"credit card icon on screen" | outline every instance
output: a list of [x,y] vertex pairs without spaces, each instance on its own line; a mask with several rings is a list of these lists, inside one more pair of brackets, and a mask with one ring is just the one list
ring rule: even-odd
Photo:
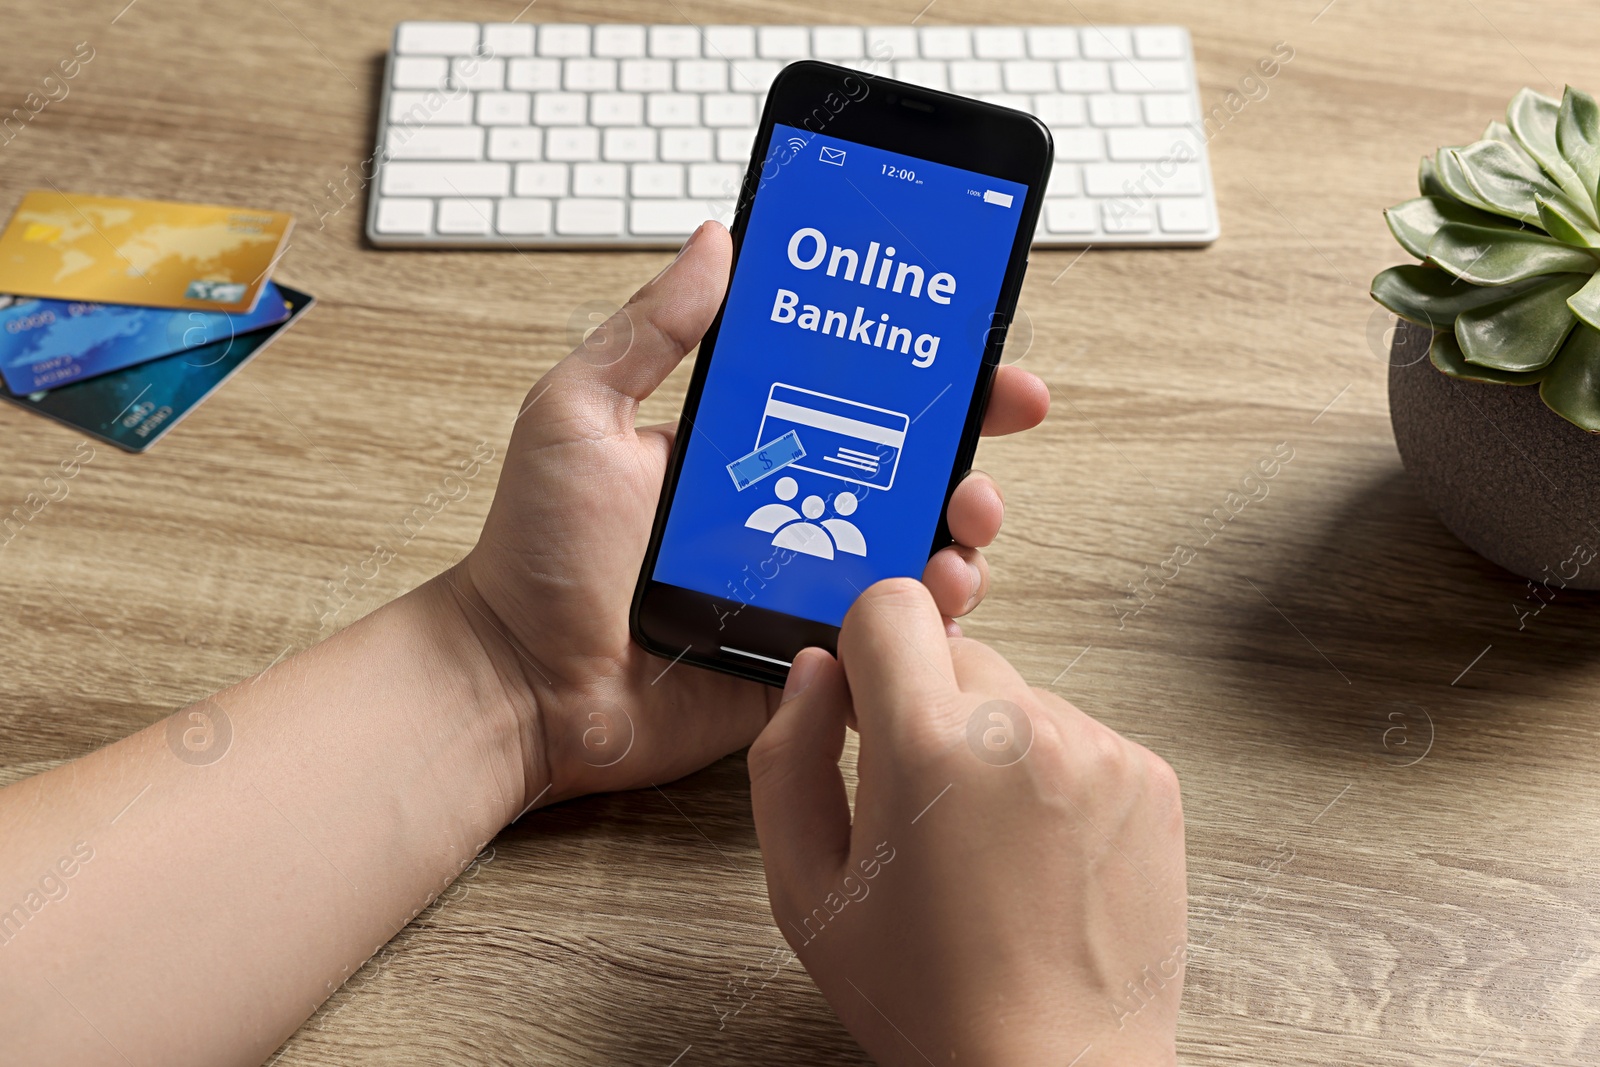
[[792,464],[793,468],[883,490],[891,489],[910,420],[906,414],[776,382],[770,390],[756,442],[758,446],[793,430],[804,447],[804,457]]

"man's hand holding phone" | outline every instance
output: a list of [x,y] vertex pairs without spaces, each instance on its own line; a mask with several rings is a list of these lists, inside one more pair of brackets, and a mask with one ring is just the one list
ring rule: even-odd
[[[710,222],[696,232],[673,263],[532,388],[514,428],[497,494],[478,545],[447,577],[505,681],[508,703],[522,722],[528,756],[526,805],[674,780],[752,742],[777,704],[776,689],[650,656],[629,637],[628,606],[645,552],[676,426],[634,427],[636,410],[697,343],[721,304],[730,265],[730,238],[721,226]],[[980,549],[998,535],[1003,509],[999,488],[976,470],[957,488],[948,508],[948,525],[957,543],[933,555],[923,576],[943,616],[951,620],[975,608],[985,593],[988,572]],[[1009,434],[1036,426],[1048,409],[1048,391],[1037,376],[1006,366],[996,379],[984,424],[984,434]]]

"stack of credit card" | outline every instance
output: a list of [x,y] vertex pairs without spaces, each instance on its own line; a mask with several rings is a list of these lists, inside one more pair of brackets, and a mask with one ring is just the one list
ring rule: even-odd
[[144,451],[311,305],[311,297],[270,281],[271,270],[286,246],[293,217],[280,212],[35,191],[27,193],[0,237],[0,396],[130,451]]

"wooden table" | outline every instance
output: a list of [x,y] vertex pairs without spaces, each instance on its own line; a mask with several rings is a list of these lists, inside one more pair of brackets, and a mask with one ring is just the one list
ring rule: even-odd
[[[1600,791],[1593,768],[1600,629],[1593,598],[1564,593],[1519,632],[1526,585],[1465,550],[1418,503],[1393,448],[1368,278],[1402,257],[1379,212],[1409,195],[1422,152],[1472,140],[1524,83],[1557,95],[1564,80],[1600,90],[1592,8],[1575,0],[1398,5],[1356,0],[1192,4],[941,0],[923,22],[1187,22],[1193,29],[1206,105],[1221,102],[1281,40],[1295,55],[1211,141],[1224,236],[1208,251],[1037,252],[1022,299],[1033,337],[1009,354],[1050,382],[1056,407],[1037,433],[983,446],[978,461],[1007,487],[1008,528],[991,552],[995,590],[968,630],[1000,647],[1024,673],[1167,757],[1182,775],[1189,821],[1192,946],[1180,1038],[1186,1064],[1591,1064],[1600,1059]],[[7,780],[76,757],[320,638],[322,594],[482,439],[499,446],[527,385],[566,351],[591,302],[614,305],[664,264],[666,254],[391,253],[363,247],[361,193],[332,194],[370,153],[381,63],[394,21],[409,18],[511,19],[523,0],[396,5],[138,0],[12,3],[0,47],[0,103],[7,112],[82,40],[96,51],[69,89],[0,152],[0,211],[31,187],[235,203],[294,211],[302,222],[278,276],[317,295],[320,306],[145,457],[100,447],[76,480],[0,553],[0,758]],[[523,820],[286,1044],[280,1063],[639,1064],[859,1063],[863,1058],[796,963],[767,978],[779,936],[769,920],[742,759],[733,757],[664,790],[595,798]],[[922,3],[545,3],[525,19],[905,23]],[[439,571],[470,546],[491,498],[494,469],[433,521],[330,625],[341,625]],[[1294,457],[1136,616],[1118,619],[1126,595],[1281,442]],[[80,439],[55,424],[0,406],[0,512],[19,504]],[[687,377],[680,372],[646,407],[650,421],[675,415]]]

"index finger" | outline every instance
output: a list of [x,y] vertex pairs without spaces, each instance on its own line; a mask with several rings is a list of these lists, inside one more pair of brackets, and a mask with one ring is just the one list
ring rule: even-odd
[[940,706],[956,692],[956,676],[942,618],[930,592],[919,582],[906,577],[882,580],[865,590],[848,612],[841,628],[838,645],[862,732],[870,731],[874,719],[909,713],[926,714],[927,709]]

